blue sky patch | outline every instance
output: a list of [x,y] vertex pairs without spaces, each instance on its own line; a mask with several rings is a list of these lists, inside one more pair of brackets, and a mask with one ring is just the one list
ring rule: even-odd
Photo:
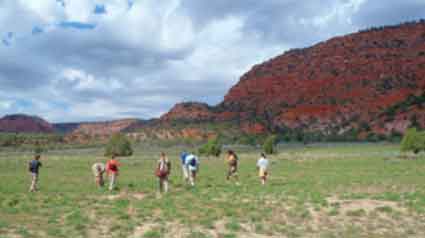
[[65,7],[65,1],[63,0],[55,0],[60,4],[61,4],[62,7]]
[[94,10],[94,14],[104,14],[106,13],[106,9],[104,5],[96,5]]
[[38,34],[43,33],[43,29],[41,27],[35,26],[34,28],[33,26],[32,33],[33,35],[37,35]]
[[59,24],[60,27],[65,28],[72,28],[82,30],[91,30],[95,28],[96,26],[95,24],[79,22],[69,21],[64,21]]
[[19,112],[20,111],[26,111],[32,109],[34,105],[33,104],[31,101],[22,99],[19,99],[15,101],[13,107],[17,108]]
[[134,0],[128,0],[128,9],[131,9],[134,3]]
[[8,46],[10,46],[10,42],[8,40],[4,39],[2,39],[2,41],[3,45]]
[[2,41],[3,45],[8,46],[12,45],[11,44],[11,41],[14,36],[14,33],[12,32],[8,32],[2,39]]

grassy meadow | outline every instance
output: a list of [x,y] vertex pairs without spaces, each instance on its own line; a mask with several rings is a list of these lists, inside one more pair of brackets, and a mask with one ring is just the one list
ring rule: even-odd
[[[181,148],[159,148],[138,146],[133,157],[120,158],[122,166],[118,180],[118,190],[113,192],[96,188],[90,166],[97,161],[107,162],[100,149],[92,149],[61,151],[51,151],[42,158],[43,167],[40,172],[39,193],[28,193],[30,178],[26,166],[31,157],[31,153],[0,152],[0,238],[29,237],[132,237],[136,238],[177,237],[199,238],[210,237],[224,238],[243,237],[318,237],[322,238],[343,237],[425,237],[425,159],[423,155],[413,160],[399,159],[399,146],[390,144],[349,144],[290,145],[280,146],[278,154],[269,157],[271,161],[270,178],[266,186],[261,186],[255,167],[260,150],[255,148],[234,147],[240,158],[240,185],[225,180],[226,167],[223,158],[201,158],[201,166],[197,186],[192,188],[184,184],[178,157]],[[157,180],[154,174],[155,163],[161,150],[167,153],[172,162],[173,167],[169,194],[157,194]]]

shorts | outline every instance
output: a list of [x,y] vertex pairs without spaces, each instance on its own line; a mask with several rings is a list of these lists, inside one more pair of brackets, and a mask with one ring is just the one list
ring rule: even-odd
[[262,169],[260,169],[259,172],[259,177],[263,178],[267,177],[268,174],[266,170]]
[[229,175],[232,175],[237,173],[237,166],[230,166],[229,169],[228,173],[229,171]]

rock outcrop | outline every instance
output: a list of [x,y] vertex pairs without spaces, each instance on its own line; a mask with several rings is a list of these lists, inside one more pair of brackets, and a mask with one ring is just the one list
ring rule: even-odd
[[[255,66],[240,78],[239,82],[231,88],[220,105],[213,107],[195,103],[176,107],[162,119],[178,119],[190,115],[185,119],[221,121],[237,121],[243,130],[252,133],[290,129],[299,129],[305,131],[318,131],[322,133],[343,133],[349,131],[369,131],[380,134],[387,134],[393,131],[402,132],[416,121],[420,126],[425,127],[425,116],[424,101],[419,100],[410,106],[407,102],[412,97],[421,97],[425,91],[425,21],[409,23],[396,26],[378,28],[331,39],[308,48],[291,50],[266,62]],[[396,110],[390,109],[397,105],[404,105]]]
[[16,114],[12,115],[7,115],[0,119],[0,132],[21,133],[53,133],[54,129],[52,125],[43,119],[35,116],[31,116],[22,114]]

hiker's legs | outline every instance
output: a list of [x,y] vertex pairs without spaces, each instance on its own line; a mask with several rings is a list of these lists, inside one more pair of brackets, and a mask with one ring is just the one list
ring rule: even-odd
[[163,190],[166,194],[168,191],[168,177],[165,177],[163,180]]
[[159,192],[162,192],[163,188],[163,178],[159,177],[158,181],[159,183]]
[[103,175],[102,173],[99,177],[99,186],[103,187],[104,185],[104,180]]
[[190,178],[189,176],[190,180],[190,183],[193,187],[195,185],[196,175],[196,171],[190,171]]
[[98,174],[96,177],[95,175],[95,180],[96,186],[100,186],[100,177]]
[[189,179],[189,172],[187,166],[183,165],[182,166],[182,170],[185,182],[186,180],[186,183]]
[[31,173],[31,181],[30,192],[33,192],[37,190],[37,188],[38,174],[36,173]]
[[232,170],[232,175],[234,179],[238,182],[239,180],[237,171],[237,167],[235,166],[233,166],[231,170]]
[[267,179],[266,176],[262,176],[261,179],[262,186],[263,185],[265,185]]
[[237,172],[237,168],[234,166],[233,166],[229,167],[229,168],[227,176],[227,180],[230,180],[231,177],[233,177],[237,180],[236,181],[240,180],[238,178]]
[[116,180],[116,173],[111,173],[110,178],[109,190],[112,191],[114,188]]
[[100,187],[103,187],[104,185],[104,179],[102,174],[97,176],[96,177],[96,185]]
[[159,180],[159,190],[160,194],[162,192],[166,192],[164,193],[168,192],[168,177],[160,177]]

